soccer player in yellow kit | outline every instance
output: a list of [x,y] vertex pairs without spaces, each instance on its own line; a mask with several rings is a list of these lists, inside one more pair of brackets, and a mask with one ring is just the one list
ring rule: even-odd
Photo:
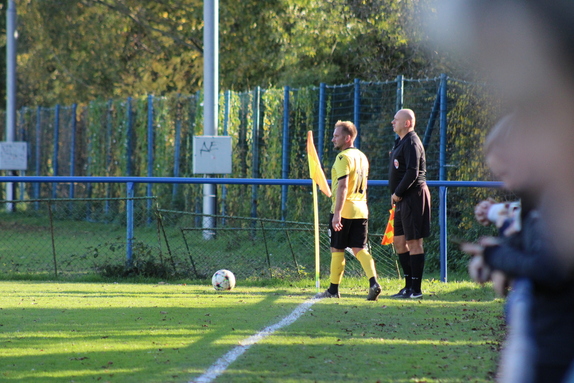
[[340,298],[339,288],[345,268],[345,248],[351,248],[355,256],[361,264],[369,280],[370,285],[367,300],[377,301],[381,288],[377,281],[375,265],[372,257],[367,250],[368,218],[367,195],[366,196],[369,165],[367,157],[358,149],[354,147],[354,142],[357,135],[357,130],[354,124],[348,121],[338,121],[335,125],[332,141],[336,150],[340,151],[336,158],[331,171],[333,193],[332,198],[331,217],[329,230],[331,246],[330,286],[326,291],[317,294],[314,298]]

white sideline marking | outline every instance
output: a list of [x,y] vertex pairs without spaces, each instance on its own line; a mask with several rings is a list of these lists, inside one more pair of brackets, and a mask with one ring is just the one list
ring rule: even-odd
[[291,324],[295,321],[311,307],[311,306],[319,300],[314,298],[301,304],[289,315],[276,324],[267,327],[256,334],[240,342],[238,346],[233,349],[220,358],[202,375],[196,379],[189,382],[190,383],[210,383],[227,369],[228,366],[232,363],[249,348],[256,343],[280,329]]

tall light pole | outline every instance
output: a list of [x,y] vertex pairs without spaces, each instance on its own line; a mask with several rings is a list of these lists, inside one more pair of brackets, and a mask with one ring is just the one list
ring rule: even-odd
[[[7,42],[6,83],[6,134],[5,141],[9,142],[13,142],[15,138],[16,114],[16,42],[17,38],[16,21],[17,12],[14,0],[9,0],[7,12],[7,28],[6,32]],[[6,184],[6,201],[12,201],[14,197],[14,183],[10,182]],[[7,211],[13,211],[14,205],[10,202],[6,204]]]
[[[204,136],[217,136],[218,114],[219,74],[219,41],[218,37],[219,25],[219,0],[204,0],[204,55]],[[212,184],[203,184],[203,229],[204,227],[203,235],[205,239],[211,239],[214,234],[213,230],[208,230],[215,227],[215,218],[207,215],[214,215],[216,211],[216,185]]]

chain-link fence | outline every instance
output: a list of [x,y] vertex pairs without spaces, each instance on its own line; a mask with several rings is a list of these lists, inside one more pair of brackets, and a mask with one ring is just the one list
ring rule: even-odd
[[[490,176],[484,163],[481,148],[486,132],[499,115],[498,97],[489,95],[487,86],[441,77],[427,79],[398,79],[382,82],[356,81],[352,84],[311,86],[298,89],[257,89],[245,92],[226,91],[221,95],[217,134],[232,137],[232,173],[219,178],[307,179],[306,132],[312,129],[321,163],[328,177],[336,154],[330,141],[336,120],[351,120],[359,127],[359,135],[356,143],[370,160],[370,180],[385,180],[388,172],[388,155],[396,138],[390,123],[396,110],[403,106],[415,110],[417,117],[416,130],[426,146],[428,180],[488,180]],[[16,140],[28,142],[28,169],[19,175],[54,176],[103,176],[202,177],[193,172],[194,153],[192,144],[194,137],[202,135],[203,119],[200,94],[159,97],[145,96],[123,100],[95,101],[88,105],[23,108],[18,113]],[[252,216],[252,211],[261,217],[304,222],[310,220],[307,188],[287,186],[261,189],[247,185],[227,188],[222,182],[217,191],[220,201],[218,215]],[[114,183],[55,185],[48,183],[31,183],[17,189],[15,196],[20,199],[75,198],[115,198],[125,196],[123,185]],[[136,197],[156,195],[161,206],[193,212],[203,194],[200,186],[185,187],[175,184],[136,188]],[[379,228],[386,223],[377,219],[386,213],[389,192],[385,187],[368,191],[373,225]],[[0,139],[5,135],[0,117]],[[0,187],[0,199],[5,197],[5,190]]]
[[[127,198],[86,198],[0,201],[14,207],[14,211],[0,213],[0,278],[18,278],[22,275],[52,277],[83,275],[101,275],[109,277],[135,275],[166,278],[202,278],[210,275],[215,269],[226,268],[233,270],[239,278],[301,278],[315,275],[314,230],[311,219],[305,222],[277,220],[264,217],[239,217],[235,215],[203,215],[199,210],[185,210],[162,206],[155,197],[131,197]],[[475,221],[473,212],[475,203],[491,196],[499,201],[516,200],[515,196],[502,190],[482,187],[448,187],[445,207],[447,236],[473,242],[481,236],[497,234],[491,227],[483,227]],[[396,259],[392,246],[380,246],[384,225],[370,225],[369,243],[380,277],[398,277]],[[425,269],[429,272],[442,271],[440,243],[437,188],[431,187],[434,202],[431,236],[424,241],[427,260]],[[328,276],[330,259],[328,234],[326,228],[328,212],[320,210],[320,253],[321,275]],[[469,256],[460,251],[457,244],[448,242],[446,253],[448,271],[465,271]],[[361,267],[351,254],[348,254],[347,275],[362,275]],[[372,221],[387,221],[388,210],[385,215],[373,213]],[[260,186],[262,190],[277,187],[273,185]]]
[[[128,198],[116,198],[112,199],[73,199],[27,200],[14,203],[14,212],[3,212],[0,217],[0,241],[2,248],[0,255],[0,273],[6,276],[27,275],[46,275],[56,277],[68,275],[105,274],[114,270],[126,270],[126,219],[125,208]],[[134,234],[135,247],[142,254],[147,250],[146,256],[157,257],[158,240],[153,238],[154,228],[147,223],[146,198],[133,198],[135,214],[134,214],[137,230]]]
[[[158,209],[164,242],[171,258],[183,261],[195,277],[204,278],[215,270],[222,268],[232,269],[239,277],[289,278],[313,277],[315,268],[314,237],[314,224],[257,218],[218,216],[209,216],[177,211]],[[381,234],[369,234],[369,244],[380,276],[397,278],[396,265],[390,246],[380,246]],[[320,225],[320,262],[322,275],[329,274],[330,255],[327,225]],[[346,275],[364,275],[361,266],[351,253],[347,252]],[[207,216],[215,222],[210,229],[203,229],[198,223]]]
[[[126,222],[126,198],[109,199],[67,199],[33,200],[17,203],[14,212],[2,214],[0,221],[0,242],[4,245],[0,257],[0,275],[6,277],[29,276],[66,277],[82,275],[99,275],[107,277],[119,277],[137,275],[147,277],[204,279],[218,269],[225,268],[232,270],[238,278],[284,278],[295,279],[315,276],[314,228],[312,224],[259,218],[212,216],[154,207],[150,215],[147,198],[134,198],[134,223],[133,238],[128,238]],[[391,246],[380,246],[381,234],[370,234],[369,241],[380,277],[398,277],[397,269]],[[321,276],[328,275],[330,259],[329,242],[326,225],[321,225],[320,234]],[[364,275],[360,263],[348,252],[346,275]],[[203,228],[204,219],[213,220],[208,230]]]

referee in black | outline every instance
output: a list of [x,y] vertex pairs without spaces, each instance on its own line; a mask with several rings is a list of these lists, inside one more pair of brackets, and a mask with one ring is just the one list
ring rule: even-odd
[[391,297],[402,299],[419,299],[423,296],[421,286],[425,260],[425,255],[423,245],[423,238],[430,236],[431,203],[430,194],[426,181],[426,161],[424,148],[420,139],[414,130],[416,121],[414,112],[409,109],[401,109],[396,113],[392,122],[393,130],[398,136],[390,154],[389,175],[389,185],[391,193],[391,203],[395,205],[394,238],[394,248],[398,255],[405,280],[405,287]]

